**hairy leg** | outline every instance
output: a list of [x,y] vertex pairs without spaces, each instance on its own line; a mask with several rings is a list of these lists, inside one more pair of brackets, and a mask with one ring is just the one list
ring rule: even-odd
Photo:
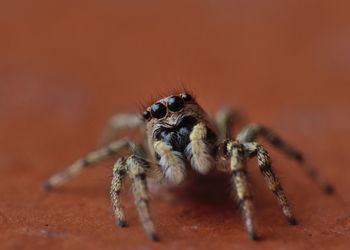
[[252,191],[251,191],[248,179],[246,168],[246,161],[244,151],[242,145],[237,141],[228,140],[221,146],[223,149],[223,157],[230,162],[230,170],[232,174],[232,181],[237,194],[238,201],[242,210],[245,225],[247,232],[248,230],[249,235],[252,240],[257,240],[258,238],[256,231],[255,213],[254,208]]
[[113,172],[113,176],[111,186],[111,197],[113,208],[114,213],[116,217],[118,225],[122,227],[126,227],[127,223],[125,219],[124,212],[120,202],[120,191],[122,186],[122,182],[126,172],[130,178],[132,182],[132,188],[135,199],[135,204],[137,208],[139,214],[140,220],[148,236],[152,240],[157,241],[158,239],[150,213],[149,208],[149,197],[148,193],[146,177],[151,168],[158,168],[160,167],[147,161],[137,156],[133,155],[127,158],[122,158],[118,160],[114,167]]
[[127,223],[125,219],[124,209],[123,208],[120,201],[120,194],[122,187],[123,182],[127,169],[126,158],[122,156],[115,164],[113,168],[113,175],[111,185],[111,189],[110,193],[113,209],[114,214],[117,220],[117,222],[118,226],[123,227],[127,226]]
[[252,157],[257,155],[258,165],[260,170],[269,188],[275,195],[289,224],[294,225],[297,223],[293,215],[285,194],[278,178],[274,172],[272,167],[270,158],[268,152],[260,145],[256,143],[244,143],[243,146],[246,154]]
[[291,146],[280,138],[280,137],[271,130],[263,126],[255,124],[247,125],[238,135],[236,139],[243,143],[248,142],[253,142],[259,136],[261,136],[278,149],[284,153],[291,158],[298,162],[303,170],[321,189],[327,193],[331,193],[333,190],[332,186],[325,181],[317,172],[315,168],[307,161],[305,159],[302,153],[298,150]]
[[55,174],[49,178],[44,182],[44,188],[49,191],[55,188],[64,184],[77,175],[84,169],[112,156],[115,155],[123,149],[127,148],[131,149],[135,153],[142,151],[141,148],[142,146],[135,143],[128,139],[122,139],[113,142],[103,147],[88,154],[84,157],[78,160],[64,170]]

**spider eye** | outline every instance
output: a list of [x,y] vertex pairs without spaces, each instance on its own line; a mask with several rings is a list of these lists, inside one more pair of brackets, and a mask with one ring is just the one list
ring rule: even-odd
[[159,119],[160,119],[166,116],[167,112],[167,108],[161,103],[156,103],[151,106],[151,113],[152,117]]
[[193,97],[189,94],[186,93],[182,95],[182,99],[187,102],[188,101],[194,100],[193,99]]
[[184,106],[184,100],[181,98],[177,96],[173,96],[168,99],[167,105],[170,110],[174,112],[180,111]]
[[144,111],[142,115],[144,116],[142,117],[146,120],[149,120],[151,117],[151,113],[150,112],[146,110],[147,111]]

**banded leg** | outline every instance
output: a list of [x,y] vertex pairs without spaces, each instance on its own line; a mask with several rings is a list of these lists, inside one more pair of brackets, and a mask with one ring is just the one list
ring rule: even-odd
[[155,231],[154,225],[150,214],[148,201],[149,199],[146,178],[147,173],[150,169],[152,167],[150,163],[134,155],[127,158],[122,158],[118,160],[114,167],[112,183],[111,188],[111,198],[114,212],[119,226],[124,227],[127,225],[125,218],[123,209],[120,203],[120,199],[119,195],[122,184],[123,178],[126,172],[131,179],[132,183],[132,188],[135,199],[135,204],[137,208],[140,220],[148,236],[152,240],[157,241],[158,237]]
[[55,188],[64,184],[74,177],[78,175],[83,169],[88,167],[99,162],[116,154],[125,148],[130,148],[134,152],[139,152],[141,146],[136,144],[128,139],[123,139],[113,142],[106,146],[99,149],[88,154],[84,157],[78,160],[61,172],[55,174],[49,178],[44,182],[44,188],[49,191]]
[[239,112],[238,111],[226,106],[218,110],[216,114],[215,115],[215,122],[219,132],[219,140],[221,141],[229,138],[233,138],[231,133],[235,123],[239,120],[240,120],[241,116]]
[[228,140],[224,146],[225,158],[230,161],[230,169],[232,173],[232,181],[234,185],[236,190],[239,203],[242,210],[245,226],[248,232],[251,239],[256,241],[258,238],[256,231],[255,215],[253,200],[253,196],[249,186],[247,174],[246,169],[246,161],[243,148],[241,144],[236,141]]
[[110,193],[113,209],[114,214],[117,220],[117,225],[121,227],[125,227],[127,226],[127,222],[125,219],[124,209],[123,208],[120,201],[120,192],[122,188],[123,181],[127,170],[126,158],[122,156],[115,164],[113,168],[113,175],[111,185],[111,191]]
[[260,170],[267,184],[269,189],[274,193],[282,209],[282,211],[290,225],[295,225],[296,221],[293,215],[285,194],[278,178],[274,172],[271,165],[271,161],[268,152],[260,145],[256,143],[245,143],[243,144],[245,152],[250,156],[257,156],[258,164]]
[[243,143],[246,142],[254,142],[257,136],[262,136],[270,143],[285,154],[299,163],[304,172],[326,193],[332,193],[333,189],[331,185],[326,182],[317,172],[315,168],[307,161],[304,158],[301,152],[288,144],[282,140],[279,136],[269,129],[263,126],[255,124],[247,125],[238,135],[236,139]]

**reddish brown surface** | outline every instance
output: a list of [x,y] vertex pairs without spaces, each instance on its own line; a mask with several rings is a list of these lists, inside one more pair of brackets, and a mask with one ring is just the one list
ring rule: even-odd
[[[109,0],[89,1],[11,1],[0,2],[0,249],[259,249],[348,249],[350,242],[349,152],[350,128],[350,5],[339,1],[174,1],[165,4],[161,1],[131,1],[127,4]],[[41,188],[41,182],[49,175],[65,166],[95,146],[105,122],[113,112],[137,111],[137,103],[157,94],[179,86],[181,81],[194,90],[203,106],[211,113],[224,103],[241,107],[250,119],[271,126],[296,146],[300,147],[336,187],[337,195],[330,197],[324,195],[308,181],[294,163],[272,150],[274,162],[300,223],[296,228],[286,224],[273,197],[266,189],[261,177],[252,164],[250,165],[256,196],[257,215],[263,240],[259,242],[248,241],[238,209],[229,200],[226,186],[219,181],[201,181],[203,188],[193,185],[190,192],[183,188],[178,191],[164,192],[153,196],[152,208],[157,227],[162,240],[159,244],[148,241],[138,221],[131,195],[127,194],[124,200],[130,227],[123,230],[114,227],[108,194],[112,162],[104,163],[98,168],[88,171],[68,185],[47,195]]]

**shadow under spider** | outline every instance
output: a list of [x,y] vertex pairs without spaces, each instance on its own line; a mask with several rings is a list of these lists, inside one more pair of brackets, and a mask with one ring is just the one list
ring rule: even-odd
[[232,209],[232,207],[237,207],[235,200],[235,194],[232,190],[231,177],[225,173],[213,171],[214,172],[208,175],[200,175],[191,171],[189,171],[187,180],[183,184],[179,186],[169,187],[168,190],[172,195],[174,195],[177,201],[195,204],[198,204],[210,207],[212,206],[226,210],[227,209]]

